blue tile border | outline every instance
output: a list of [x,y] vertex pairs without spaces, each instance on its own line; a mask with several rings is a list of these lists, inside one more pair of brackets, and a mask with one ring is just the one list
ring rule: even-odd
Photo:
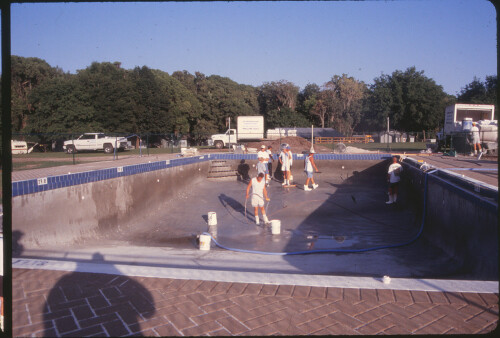
[[[192,157],[180,158],[125,166],[102,169],[92,171],[54,176],[48,176],[46,184],[38,185],[38,179],[34,179],[12,182],[12,197],[29,194],[71,186],[121,177],[170,168],[185,165],[213,160],[257,160],[257,154],[207,154]],[[317,154],[314,156],[318,160],[382,160],[392,157],[389,154]],[[304,158],[302,154],[293,154],[294,160],[299,160]],[[122,168],[124,170],[118,173],[118,168]],[[272,155],[277,159],[277,154]]]

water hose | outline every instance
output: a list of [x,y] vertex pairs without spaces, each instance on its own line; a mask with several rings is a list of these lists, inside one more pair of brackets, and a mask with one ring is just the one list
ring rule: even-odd
[[427,201],[427,187],[428,175],[433,173],[438,170],[436,169],[429,171],[425,172],[424,187],[423,210],[422,215],[422,219],[420,228],[418,232],[414,237],[409,240],[405,242],[396,244],[388,245],[384,245],[367,248],[359,249],[326,249],[302,251],[290,252],[268,252],[252,250],[233,248],[227,247],[217,242],[209,233],[205,232],[202,234],[210,236],[216,245],[221,248],[226,250],[238,252],[247,253],[279,256],[298,255],[318,253],[355,253],[373,251],[383,249],[393,248],[400,247],[408,245],[412,243],[419,238],[423,231],[425,220],[426,209]]

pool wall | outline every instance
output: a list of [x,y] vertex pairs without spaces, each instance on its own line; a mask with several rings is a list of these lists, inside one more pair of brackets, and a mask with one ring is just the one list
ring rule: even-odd
[[41,247],[49,245],[81,243],[97,238],[113,238],[116,231],[126,231],[126,227],[132,224],[140,226],[141,220],[155,214],[171,200],[182,194],[184,189],[189,189],[201,180],[206,179],[209,165],[208,161],[200,161],[195,163],[188,163],[159,170],[145,171],[141,173],[73,185],[14,197],[12,210],[13,220],[13,232],[19,231],[13,237],[21,237],[18,244],[26,248]]
[[[428,241],[441,248],[449,255],[456,258],[458,262],[462,263],[462,269],[464,274],[487,279],[498,279],[498,191],[487,185],[479,187],[478,182],[474,182],[466,177],[459,177],[441,170],[427,175],[427,208],[425,225],[423,235]],[[410,190],[408,196],[413,196],[413,203],[423,205],[426,172],[419,169],[415,161],[404,161],[404,183],[401,188]]]

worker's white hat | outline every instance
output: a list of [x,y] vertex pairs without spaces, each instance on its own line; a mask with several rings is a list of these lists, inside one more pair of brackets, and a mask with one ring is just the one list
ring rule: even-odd
[[261,148],[266,148],[266,146],[265,145],[261,145]]

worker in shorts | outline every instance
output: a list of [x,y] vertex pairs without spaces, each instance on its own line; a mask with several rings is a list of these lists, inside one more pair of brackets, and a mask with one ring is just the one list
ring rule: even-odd
[[[266,149],[268,148],[264,145],[261,145],[260,151],[257,154],[257,156],[259,159],[264,157],[266,166],[268,161],[269,155]],[[268,183],[268,179],[269,177],[268,172],[266,169],[266,174],[265,179],[267,185]]]
[[264,145],[261,145],[259,152],[257,153],[257,157],[260,158],[261,158],[261,157],[266,159],[266,163],[267,161],[267,157],[268,159],[269,155],[266,149],[268,148]]
[[246,199],[249,199],[250,189],[252,189],[251,205],[254,207],[255,223],[259,226],[259,216],[258,209],[260,208],[263,219],[265,223],[269,223],[264,207],[264,200],[269,201],[270,199],[268,198],[267,191],[264,178],[265,174],[259,173],[257,177],[251,179],[251,180],[247,187],[246,194]]
[[[268,176],[268,170],[267,159],[264,157],[259,157],[258,160],[259,161],[256,166],[257,172],[258,174],[263,173],[265,178]],[[265,182],[267,186],[267,181],[265,181]]]
[[477,124],[476,122],[472,122],[472,126],[471,130],[472,136],[472,140],[474,151],[474,155],[478,155],[478,149],[479,151],[479,158],[481,157],[482,153],[482,149],[480,141],[479,129]]
[[274,160],[272,152],[272,147],[270,144],[267,148],[266,152],[267,152],[269,156],[268,165],[268,178],[267,183],[269,187],[269,183],[273,175],[272,169]]
[[312,184],[312,188],[315,189],[318,187],[318,184],[315,184],[313,176],[313,167],[316,172],[318,172],[319,171],[315,164],[314,160],[314,156],[315,152],[313,148],[311,148],[310,152],[309,150],[309,155],[306,157],[305,162],[304,170],[307,176],[307,179],[304,188],[305,191],[309,191],[312,190],[309,186],[309,185],[310,180]]
[[290,147],[286,144],[281,148],[283,148],[279,156],[279,161],[281,165],[281,169],[283,173],[284,177],[284,181],[281,185],[290,185],[290,180],[292,157],[290,150]]
[[387,178],[389,185],[388,194],[389,192],[389,201],[385,202],[387,204],[397,203],[398,189],[400,180],[400,176],[402,169],[403,171],[402,165],[398,163],[398,159],[397,155],[392,157],[392,162],[388,169]]

